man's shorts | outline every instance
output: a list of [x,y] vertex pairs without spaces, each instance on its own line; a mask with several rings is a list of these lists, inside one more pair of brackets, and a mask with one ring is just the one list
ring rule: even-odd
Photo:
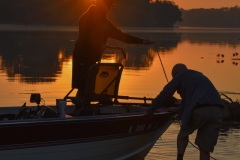
[[182,127],[179,133],[178,138],[184,138],[190,134],[192,134],[196,129],[197,131],[197,135],[195,140],[195,144],[202,150],[209,152],[213,152],[214,148],[214,147],[217,143],[219,132],[221,125],[223,115],[223,111],[221,107],[217,106],[205,106],[203,107],[199,107],[195,109],[194,109],[190,122],[186,127]]

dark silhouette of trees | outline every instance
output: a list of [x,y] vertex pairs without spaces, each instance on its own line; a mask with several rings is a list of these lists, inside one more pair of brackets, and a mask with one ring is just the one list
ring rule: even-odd
[[31,24],[52,25],[76,25],[80,14],[84,12],[90,4],[92,0],[1,0],[0,3],[0,23],[11,24]]
[[[55,25],[77,25],[79,17],[87,8],[91,4],[93,0],[0,0],[0,24],[14,24]],[[136,27],[173,27],[176,22],[181,20],[181,13],[177,6],[173,2],[165,0],[159,0],[153,3],[149,3],[149,0],[117,0],[117,6],[112,10],[111,19],[121,26]]]
[[[111,11],[109,17],[113,22],[119,26],[128,27],[172,27],[177,24],[178,26],[201,27],[224,27],[235,28],[240,27],[240,23],[239,19],[240,15],[240,7],[236,6],[228,8],[220,8],[202,9],[204,8],[185,10],[180,10],[176,4],[172,1],[164,0],[117,0],[116,5]],[[93,0],[0,0],[0,24],[18,24],[41,25],[59,25],[64,26],[69,25],[74,26],[78,24],[78,20],[81,14],[86,10]]]
[[119,0],[117,4],[117,7],[113,9],[112,17],[114,21],[118,22],[121,26],[140,27],[174,27],[174,24],[181,21],[181,12],[177,5],[175,5],[173,1],[163,0],[158,0],[154,1],[150,0]]
[[205,9],[199,8],[201,9],[182,10],[184,22],[183,20],[182,23],[178,24],[181,26],[202,27],[222,27],[235,28],[240,27],[240,23],[239,19],[240,15],[240,8],[237,6],[233,6],[235,7],[225,8],[215,9],[213,8],[209,9]]
[[182,20],[182,14],[180,10],[177,5],[174,4],[174,2],[165,0],[159,0],[151,3],[152,5],[152,10],[153,14],[151,15],[155,16],[156,20],[156,26],[165,27],[174,27],[174,24],[177,22],[181,22]]

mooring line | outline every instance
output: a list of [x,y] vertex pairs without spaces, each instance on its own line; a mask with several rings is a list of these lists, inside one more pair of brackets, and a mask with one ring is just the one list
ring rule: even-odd
[[158,55],[158,57],[160,61],[164,74],[167,81],[168,82],[170,81],[168,80],[166,72],[161,58],[160,54],[158,50],[158,47],[156,43],[154,43],[155,48]]

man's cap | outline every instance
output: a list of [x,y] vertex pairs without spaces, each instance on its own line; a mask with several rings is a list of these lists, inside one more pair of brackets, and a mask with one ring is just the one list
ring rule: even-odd
[[179,63],[177,64],[175,64],[172,70],[172,77],[174,77],[179,73],[187,70],[187,68],[185,64]]

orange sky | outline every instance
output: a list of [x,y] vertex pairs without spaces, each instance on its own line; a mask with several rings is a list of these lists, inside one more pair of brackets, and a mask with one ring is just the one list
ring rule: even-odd
[[181,8],[185,9],[200,8],[216,8],[227,7],[231,7],[236,6],[236,5],[240,7],[240,0],[171,0],[174,1],[176,5],[177,5]]

